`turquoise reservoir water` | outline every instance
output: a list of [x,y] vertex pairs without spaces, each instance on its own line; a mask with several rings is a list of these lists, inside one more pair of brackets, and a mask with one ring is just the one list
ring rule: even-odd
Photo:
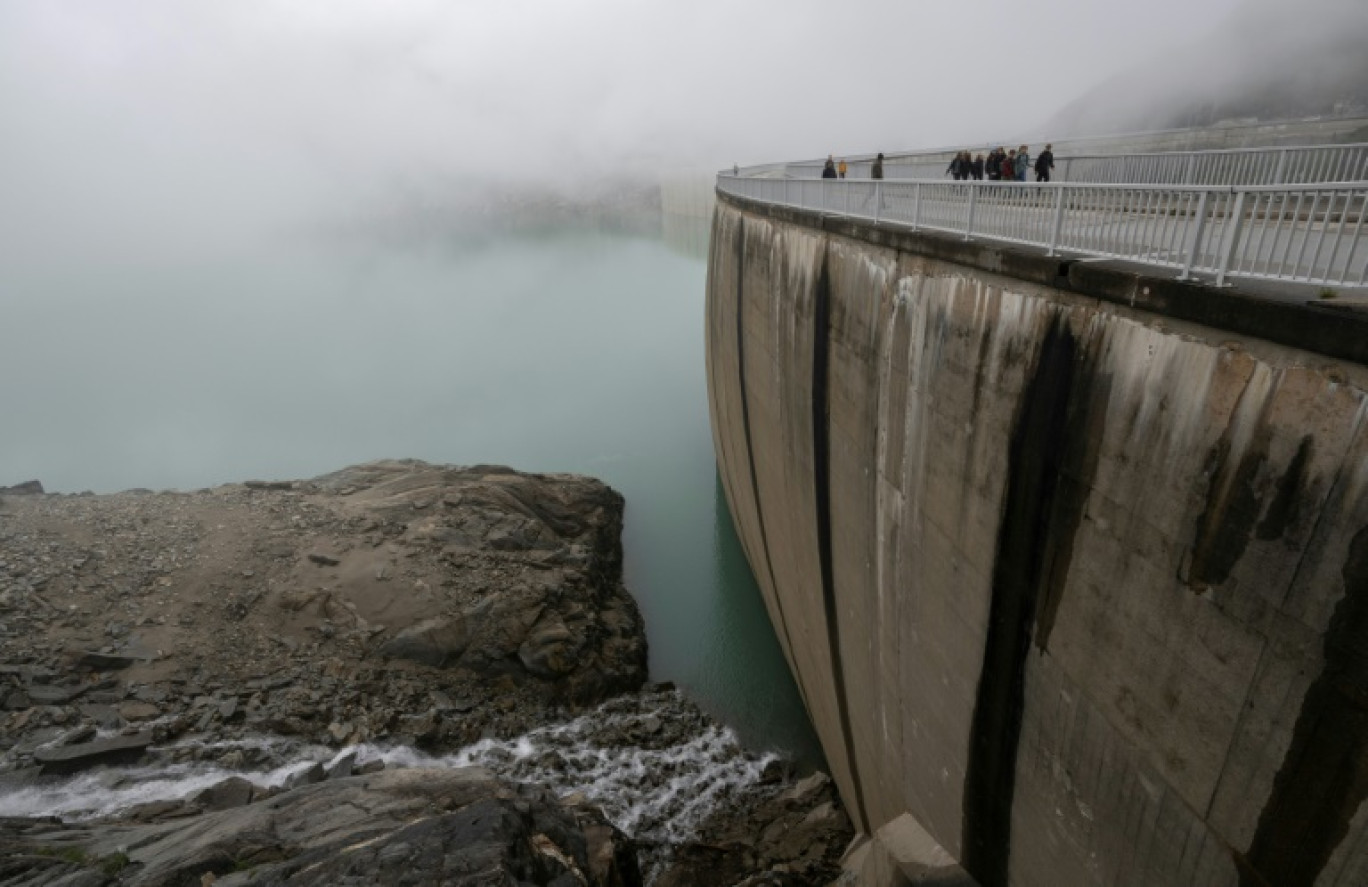
[[704,387],[703,334],[705,263],[652,239],[569,231],[408,248],[354,239],[299,237],[180,260],[119,257],[13,260],[0,265],[5,348],[0,349],[0,486],[38,477],[50,491],[192,488],[248,479],[303,478],[375,458],[410,457],[457,464],[500,463],[531,471],[574,471],[601,477],[626,496],[626,580],[647,615],[653,678],[676,681],[755,746],[778,747],[812,763],[821,757],[736,538],[716,480]]

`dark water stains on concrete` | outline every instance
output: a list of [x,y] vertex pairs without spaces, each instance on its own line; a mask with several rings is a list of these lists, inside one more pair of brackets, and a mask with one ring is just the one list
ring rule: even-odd
[[1050,518],[1055,509],[1064,452],[1069,449],[1070,404],[1079,378],[1078,344],[1064,317],[1056,317],[1041,344],[1033,375],[1025,389],[1009,446],[1007,487],[994,567],[989,624],[971,729],[968,766],[964,785],[962,835],[963,865],[983,887],[1004,887],[1008,882],[1016,759],[1022,720],[1025,670],[1041,590],[1051,572]]
[[1267,423],[1267,415],[1271,405],[1271,394],[1261,406],[1257,424],[1250,441],[1237,460],[1232,460],[1234,421],[1228,426],[1206,461],[1211,481],[1204,510],[1198,519],[1186,579],[1188,585],[1198,591],[1224,584],[1234,566],[1244,554],[1263,508],[1258,482],[1261,471],[1267,461],[1272,433]]
[[828,263],[824,253],[816,287],[814,310],[814,346],[811,392],[816,515],[821,580],[833,680],[847,766],[856,798],[848,799],[847,807],[854,816],[858,830],[867,833],[870,829],[854,745],[853,730],[850,719],[847,687],[840,640],[839,608],[836,604],[831,530],[829,368],[831,296]]
[[1348,833],[1350,822],[1368,795],[1368,526],[1354,536],[1342,572],[1345,593],[1336,607],[1324,638],[1324,667],[1306,694],[1293,733],[1293,737],[1247,853],[1236,861],[1241,866],[1241,887],[1313,887],[1336,848]]
[[1313,449],[1313,437],[1307,434],[1301,440],[1297,452],[1277,485],[1275,495],[1256,531],[1257,538],[1263,541],[1272,541],[1283,537],[1296,523],[1301,510],[1301,503],[1307,499],[1307,468]]
[[1045,522],[1035,633],[1035,645],[1042,653],[1046,651],[1072,563],[1074,545],[1085,511],[1099,459],[1113,383],[1111,374],[1098,373],[1095,352],[1088,350],[1080,360],[1070,392],[1068,411],[1063,432],[1063,445],[1057,456],[1057,487],[1043,517]]

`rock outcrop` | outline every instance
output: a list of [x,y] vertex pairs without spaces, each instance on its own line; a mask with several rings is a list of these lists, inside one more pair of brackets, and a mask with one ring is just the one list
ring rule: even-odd
[[594,887],[635,887],[641,883],[633,845],[592,807],[560,803],[538,788],[506,782],[480,768],[450,770],[396,770],[323,782],[223,810],[158,823],[65,825],[58,823],[0,821],[0,879],[12,885],[129,885],[133,887],[171,887],[184,884],[247,885],[364,885],[385,884],[480,885],[508,883]]
[[131,492],[99,496],[25,495],[0,502],[0,748],[0,773],[42,760],[41,746],[82,725],[116,733],[151,730],[158,743],[189,732],[216,739],[245,732],[284,734],[331,745],[370,741],[452,748],[488,734],[511,735],[545,719],[548,708],[583,707],[641,685],[646,676],[646,640],[637,607],[620,582],[622,497],[598,481],[578,476],[521,474],[500,466],[454,467],[391,460],[358,466],[308,481],[236,484],[188,493]]

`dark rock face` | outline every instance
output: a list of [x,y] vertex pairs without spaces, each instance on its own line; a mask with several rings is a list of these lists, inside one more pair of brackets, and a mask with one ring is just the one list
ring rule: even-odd
[[654,883],[654,887],[687,887],[710,884],[804,887],[834,883],[841,873],[840,858],[855,833],[829,778],[820,771],[786,786],[756,788],[748,802],[730,810],[721,810],[704,828],[700,839],[677,848],[672,861]]
[[[609,825],[594,808],[562,805],[540,789],[507,783],[476,767],[459,770],[399,770],[324,782],[198,816],[148,824],[64,826],[52,821],[0,821],[0,874],[14,878],[4,883],[66,883],[116,884],[152,887],[207,883],[219,885],[351,885],[406,884],[457,885],[519,884],[636,887],[641,884],[632,843]],[[216,786],[214,791],[240,802],[232,787]]]

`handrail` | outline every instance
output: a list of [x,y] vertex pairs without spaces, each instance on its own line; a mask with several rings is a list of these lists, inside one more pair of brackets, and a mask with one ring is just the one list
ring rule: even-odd
[[1230,278],[1283,281],[1333,287],[1368,287],[1368,181],[1341,182],[1304,185],[1214,186],[910,180],[759,178],[725,172],[718,176],[718,192],[768,203],[896,225],[1041,248],[1051,255],[1111,258],[1179,271],[1179,279],[1200,279],[1224,286]]
[[[1111,154],[1057,154],[1053,177],[1057,181],[1098,183],[1123,182],[1134,184],[1195,185],[1270,185],[1352,181],[1368,181],[1368,143]],[[885,157],[885,177],[891,179],[919,179],[942,178],[954,151],[898,153]],[[819,178],[823,160],[793,162],[785,165],[786,174],[800,178]],[[847,158],[851,178],[868,178],[873,157]]]

